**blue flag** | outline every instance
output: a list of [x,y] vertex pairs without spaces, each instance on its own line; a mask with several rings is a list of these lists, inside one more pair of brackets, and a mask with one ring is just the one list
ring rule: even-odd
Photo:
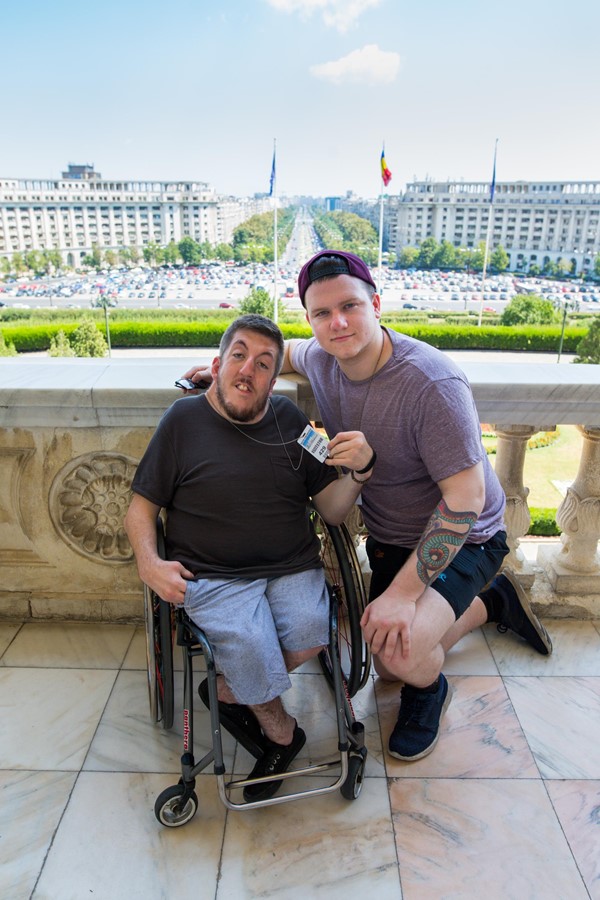
[[270,177],[270,183],[269,196],[272,196],[274,188],[276,175],[276,154],[274,148],[273,156],[271,172]]
[[496,140],[494,155],[493,172],[490,191],[490,203],[493,203],[495,190],[496,176],[496,161],[497,145],[498,141]]

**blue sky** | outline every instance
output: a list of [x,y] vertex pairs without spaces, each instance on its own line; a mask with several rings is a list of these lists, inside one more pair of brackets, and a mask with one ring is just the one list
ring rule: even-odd
[[335,195],[351,190],[366,198],[379,195],[379,160],[383,141],[393,177],[387,192],[399,193],[412,178],[490,180],[496,137],[498,142],[497,180],[600,180],[600,139],[598,45],[600,5],[596,0],[506,0],[502,3],[465,0],[185,0],[172,4],[157,0],[105,0],[101,5],[59,0],[14,0],[2,11],[1,55],[3,137],[0,141],[0,177],[57,178],[68,163],[92,163],[104,177],[119,179],[193,179],[210,183],[219,193],[242,196],[268,190],[274,138],[277,142],[277,193]]

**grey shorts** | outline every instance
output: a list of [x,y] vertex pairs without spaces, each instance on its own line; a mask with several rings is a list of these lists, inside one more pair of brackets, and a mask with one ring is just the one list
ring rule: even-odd
[[255,579],[240,579],[202,578],[188,583],[184,600],[184,608],[189,617],[204,631],[213,649],[216,665],[238,702],[249,705],[263,704],[279,696],[291,686],[282,651],[302,651],[327,645],[329,640],[329,597],[322,568],[275,578]]

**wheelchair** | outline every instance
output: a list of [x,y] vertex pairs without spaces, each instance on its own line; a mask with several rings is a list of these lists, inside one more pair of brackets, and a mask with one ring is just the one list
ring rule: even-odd
[[[215,662],[209,640],[203,631],[190,619],[182,608],[174,608],[144,584],[144,600],[149,701],[151,720],[167,731],[173,726],[175,711],[173,660],[174,645],[181,647],[183,658],[183,750],[179,783],[161,792],[156,801],[154,811],[159,822],[168,827],[178,827],[190,821],[197,811],[196,776],[213,763],[221,800],[228,809],[249,809],[286,802],[303,797],[331,792],[338,789],[345,799],[355,800],[361,792],[367,753],[364,743],[364,725],[356,720],[351,699],[367,683],[371,665],[370,651],[363,640],[359,622],[366,604],[364,584],[353,541],[345,525],[336,527],[326,524],[315,510],[310,510],[312,523],[319,540],[330,600],[329,644],[319,655],[320,666],[334,696],[339,754],[337,758],[278,774],[277,781],[330,772],[332,780],[324,786],[252,802],[240,802],[235,799],[236,791],[250,784],[274,780],[272,776],[259,779],[226,779],[218,706]],[[194,758],[193,659],[202,655],[206,664],[212,749],[197,762]],[[157,524],[157,543],[159,556],[166,558],[163,520],[159,517]]]

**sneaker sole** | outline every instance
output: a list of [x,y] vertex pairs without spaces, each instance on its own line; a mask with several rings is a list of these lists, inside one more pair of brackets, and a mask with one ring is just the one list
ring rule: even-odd
[[437,744],[439,740],[441,728],[441,721],[451,701],[454,691],[449,681],[448,684],[448,690],[446,698],[444,702],[440,716],[440,727],[434,740],[426,749],[415,755],[411,756],[404,756],[387,748],[389,755],[399,760],[409,762],[416,761],[425,757],[431,753]]
[[536,647],[535,649],[543,655],[551,655],[553,648],[552,641],[548,633],[531,608],[530,603],[515,574],[509,569],[503,569],[501,574],[505,576],[515,590],[522,608],[530,623],[534,629],[545,648],[545,652]]

